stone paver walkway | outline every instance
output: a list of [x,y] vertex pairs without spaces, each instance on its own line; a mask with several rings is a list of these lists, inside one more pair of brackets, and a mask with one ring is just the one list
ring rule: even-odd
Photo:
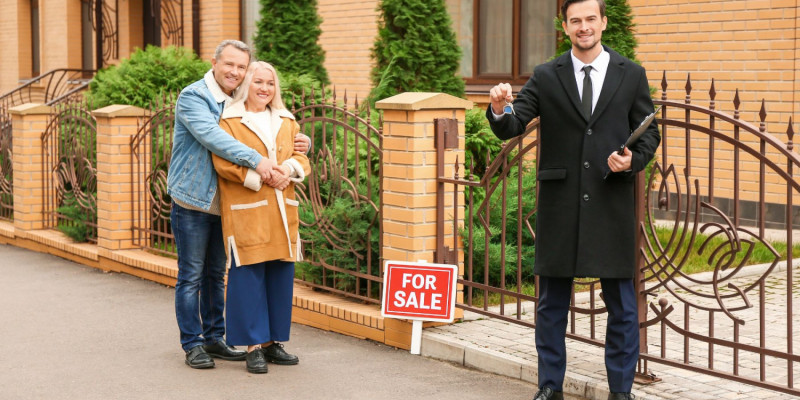
[[[533,329],[468,312],[465,316],[465,322],[426,329],[423,335],[422,354],[503,375],[510,376],[535,383],[538,379]],[[733,315],[746,321],[738,329],[739,342],[757,346],[763,339],[769,349],[783,352],[787,351],[787,297],[792,296],[794,309],[793,352],[800,352],[800,280],[800,268],[794,267],[792,294],[787,293],[787,274],[784,266],[779,265],[764,281],[764,300],[762,308],[758,286],[746,293],[752,307],[733,311]],[[635,384],[634,391],[638,399],[789,399],[797,396],[650,361],[646,367],[662,381],[647,385]],[[567,339],[568,363],[564,393],[588,398],[605,400],[608,394],[603,357],[603,348]],[[713,354],[713,368],[726,373],[733,373],[734,353],[730,348],[715,344],[709,352],[709,345],[698,340],[688,340],[689,363],[701,367],[709,367],[709,353]],[[734,336],[733,322],[722,312],[714,312],[709,324],[709,311],[689,311],[689,330],[704,337],[709,336],[713,325],[713,337],[731,341]],[[738,375],[758,380],[760,372],[760,356],[754,352],[738,351]],[[767,380],[784,386],[787,382],[788,362],[774,357],[765,357],[765,375]],[[682,363],[684,357],[684,337],[667,327],[665,331],[665,357]],[[684,304],[668,291],[662,289],[654,303],[662,298],[675,308],[668,318],[680,329],[685,327]],[[675,294],[710,307],[719,307],[715,300],[703,298],[696,293],[712,293],[710,285],[687,285],[693,293],[676,289]],[[756,266],[738,274],[731,283],[743,289],[758,281],[767,269]],[[661,324],[648,328],[649,355],[661,355]],[[576,316],[576,331],[588,335],[587,317]],[[732,309],[745,304],[738,296],[722,301],[727,308]],[[533,321],[533,303],[523,305],[523,319]],[[800,387],[800,362],[794,362],[794,388]],[[605,335],[605,320],[598,317],[597,331],[600,339]],[[766,322],[762,340],[759,320],[759,312],[764,312]],[[719,290],[724,294],[734,293],[726,284]],[[702,282],[710,279],[710,275],[692,276]],[[506,306],[506,314],[514,311],[516,306]],[[648,316],[653,319],[655,313],[650,309]]]

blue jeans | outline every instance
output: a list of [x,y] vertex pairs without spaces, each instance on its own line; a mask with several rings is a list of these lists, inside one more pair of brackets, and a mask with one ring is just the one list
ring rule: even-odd
[[199,345],[213,343],[223,338],[225,332],[224,311],[224,282],[226,258],[223,242],[221,220],[220,216],[184,208],[172,202],[171,222],[176,244],[178,257],[178,274],[175,292],[175,307],[182,348],[187,351]]

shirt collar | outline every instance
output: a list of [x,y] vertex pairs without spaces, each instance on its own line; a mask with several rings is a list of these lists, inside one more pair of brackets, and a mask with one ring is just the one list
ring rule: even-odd
[[204,76],[204,80],[212,95],[217,103],[220,103],[224,101],[229,102],[233,98],[224,93],[217,82],[214,77],[213,69],[207,72]]
[[[601,53],[589,64],[596,70],[603,75],[604,75],[608,67],[610,60],[610,54],[603,48]],[[572,50],[570,50],[570,55],[572,60],[574,71],[576,75],[581,71],[586,64],[581,61],[573,54]]]

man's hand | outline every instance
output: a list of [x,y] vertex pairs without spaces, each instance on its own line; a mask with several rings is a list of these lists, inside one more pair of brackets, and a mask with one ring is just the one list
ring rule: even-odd
[[310,137],[302,133],[297,133],[294,138],[294,150],[301,153],[307,153],[310,148],[310,144],[311,142]]
[[272,170],[271,175],[271,179],[265,182],[270,186],[278,190],[283,190],[289,185],[290,181],[290,177],[291,169],[286,165],[275,165]]
[[493,112],[497,115],[503,115],[503,108],[507,102],[511,102],[513,100],[512,93],[512,89],[510,84],[506,83],[500,83],[492,88],[489,93],[490,97],[490,100]]
[[268,157],[262,157],[262,159],[259,163],[256,168],[256,172],[260,174],[263,182],[266,182],[272,179],[272,174],[276,163]]
[[617,151],[612,152],[608,159],[608,165],[611,171],[616,172],[626,171],[631,169],[632,152],[625,146],[623,155],[619,155]]

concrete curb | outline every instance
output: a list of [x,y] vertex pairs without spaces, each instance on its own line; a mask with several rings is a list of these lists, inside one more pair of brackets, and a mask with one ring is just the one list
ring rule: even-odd
[[[421,355],[426,357],[451,362],[469,368],[475,369],[529,382],[534,384],[538,383],[538,366],[527,360],[497,351],[433,332],[424,331],[421,346]],[[566,371],[563,390],[565,394],[575,396],[582,399],[599,400],[607,399],[609,392],[605,382],[599,382],[588,377]],[[647,398],[637,395],[637,399],[645,399]]]

